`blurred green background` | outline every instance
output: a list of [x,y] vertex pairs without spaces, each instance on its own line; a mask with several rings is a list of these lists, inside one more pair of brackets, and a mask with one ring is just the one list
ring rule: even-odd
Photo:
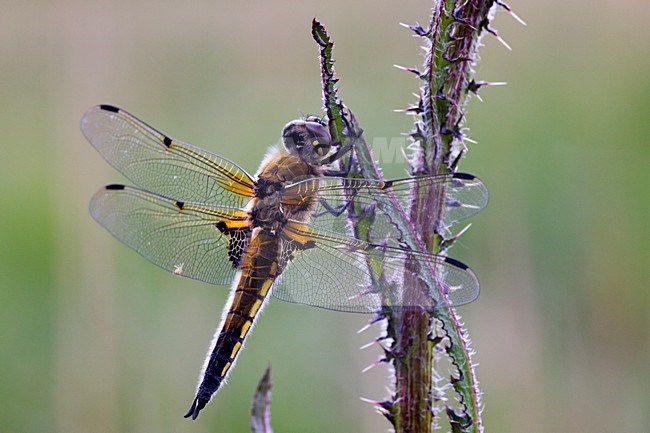
[[[347,1],[220,2],[88,1],[19,2],[3,1],[0,19],[0,188],[4,205],[0,223],[0,432],[247,432],[249,405],[257,382],[270,360],[273,366],[272,424],[277,432],[382,432],[390,426],[358,397],[381,399],[386,395],[387,368],[360,372],[380,355],[378,349],[357,350],[379,332],[378,327],[356,334],[369,318],[271,301],[227,383],[196,423],[181,418],[192,400],[200,366],[227,296],[227,290],[169,276],[111,238],[87,213],[88,198],[103,184],[123,180],[83,139],[77,124],[85,109],[100,102],[122,106],[170,135],[222,154],[254,172],[268,145],[277,142],[282,125],[304,113],[320,113],[318,54],[310,35],[311,18],[318,15],[333,36],[342,98],[354,109],[370,140],[399,144],[399,134],[410,129],[410,118],[390,111],[412,102],[417,81],[391,64],[418,66],[422,59],[419,42],[397,23],[427,22],[429,2]],[[474,144],[459,168],[481,176],[492,192],[488,210],[472,219],[473,227],[451,253],[471,265],[482,280],[480,300],[461,309],[474,343],[485,402],[484,423],[488,432],[643,432],[650,423],[650,270],[650,177],[648,168],[650,121],[650,3],[640,0],[599,2],[511,2],[529,26],[523,27],[501,10],[493,24],[514,49],[510,53],[492,37],[485,37],[477,78],[508,82],[509,86],[482,90],[483,104],[474,98],[467,112]],[[402,176],[405,170],[396,146],[385,146],[380,158],[388,176]]]

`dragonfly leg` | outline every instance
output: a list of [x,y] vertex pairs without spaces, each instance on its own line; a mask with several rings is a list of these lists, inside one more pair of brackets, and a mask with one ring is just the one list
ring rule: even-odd
[[346,162],[344,167],[338,170],[332,169],[325,170],[323,173],[325,176],[336,177],[343,177],[348,175],[352,169],[353,161],[353,147],[352,143],[349,143],[338,151],[326,160],[329,161],[325,164],[331,164],[339,159],[348,152],[350,155]]
[[338,217],[343,214],[346,210],[350,210],[350,213],[354,211],[350,204],[352,203],[352,199],[349,200],[337,206],[333,206],[328,203],[325,199],[319,197],[319,202],[325,210],[320,212],[313,213],[313,217],[317,218],[325,215],[330,214],[336,217]]
[[344,167],[338,170],[332,169],[325,170],[323,173],[325,176],[336,177],[344,177],[348,175],[352,169],[353,163],[353,149],[352,144],[348,144],[333,155],[327,160],[332,160],[326,164],[331,164],[336,161],[340,159],[344,154],[349,152],[350,155],[346,162]]
[[[343,146],[339,143],[336,145],[340,146],[335,153],[321,161],[321,164],[325,165],[329,165],[343,157],[346,153],[351,153],[344,167],[339,170],[326,170],[324,173],[325,176],[347,176],[350,172],[352,168],[354,157],[354,146],[361,135],[364,131],[359,131],[357,135],[353,136],[347,144]],[[344,120],[346,124],[346,128],[349,132],[352,130],[351,126],[344,116]]]

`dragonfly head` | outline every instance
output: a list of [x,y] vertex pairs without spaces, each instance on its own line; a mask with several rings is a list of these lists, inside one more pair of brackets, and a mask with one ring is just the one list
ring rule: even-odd
[[322,120],[314,116],[308,116],[306,119],[289,122],[284,128],[282,134],[283,143],[286,149],[290,152],[298,155],[304,161],[313,165],[318,165],[331,150],[331,137],[327,128]]

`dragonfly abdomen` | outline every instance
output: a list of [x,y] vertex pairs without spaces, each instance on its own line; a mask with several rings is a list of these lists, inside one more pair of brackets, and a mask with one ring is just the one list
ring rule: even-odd
[[232,367],[253,325],[258,314],[263,306],[278,272],[278,264],[281,242],[280,237],[259,229],[253,236],[244,255],[240,276],[231,294],[222,323],[217,331],[218,335],[209,353],[195,398],[185,417],[191,417],[195,419],[221,385],[229,371]]

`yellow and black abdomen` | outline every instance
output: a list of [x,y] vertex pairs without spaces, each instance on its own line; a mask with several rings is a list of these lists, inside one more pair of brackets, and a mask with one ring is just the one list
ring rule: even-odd
[[219,388],[235,361],[240,349],[268,295],[271,287],[278,274],[278,263],[280,255],[281,243],[280,237],[263,230],[259,229],[254,232],[243,258],[240,275],[231,295],[228,309],[223,319],[214,343],[205,364],[201,382],[192,405],[185,416],[195,419],[208,402],[212,396]]

